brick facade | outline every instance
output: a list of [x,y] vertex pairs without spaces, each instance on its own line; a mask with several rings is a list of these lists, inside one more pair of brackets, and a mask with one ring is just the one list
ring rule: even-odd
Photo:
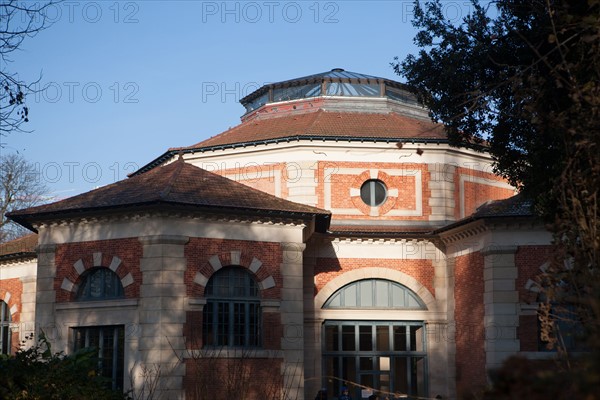
[[[130,273],[133,278],[133,283],[124,288],[125,297],[131,299],[139,298],[139,289],[142,279],[140,268],[140,260],[142,256],[142,245],[136,237],[131,239],[106,240],[63,244],[56,247],[56,261],[57,271],[54,283],[56,293],[56,303],[66,302],[75,300],[76,292],[67,290],[61,287],[65,278],[76,285],[81,284],[82,276],[74,266],[79,260],[86,270],[96,267],[110,267],[114,257],[118,257],[120,263],[115,272],[122,279]],[[94,260],[94,254],[101,254],[101,260]]]
[[434,279],[434,268],[431,260],[426,260],[376,259],[356,259],[322,258],[317,258],[315,268],[315,291],[317,292],[333,279],[349,271],[365,268],[374,267],[388,268],[402,272],[414,278],[420,283],[428,289],[431,293],[435,295],[435,290],[433,285]]
[[484,303],[483,299],[484,287],[483,275],[484,257],[479,252],[457,257],[455,261],[455,285],[454,289],[455,309],[455,325],[457,394],[469,390],[475,390],[483,388],[487,382],[485,367],[486,361],[484,347],[485,332],[484,325]]

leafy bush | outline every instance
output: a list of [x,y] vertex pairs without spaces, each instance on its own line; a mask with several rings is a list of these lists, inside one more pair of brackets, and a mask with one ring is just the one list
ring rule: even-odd
[[0,399],[13,400],[80,400],[84,399],[105,400],[124,400],[129,399],[126,395],[108,388],[106,378],[97,375],[96,370],[98,366],[95,350],[90,348],[82,350],[70,355],[62,353],[52,353],[50,344],[42,332],[35,346],[28,349],[22,348],[17,351],[15,355],[0,355]]

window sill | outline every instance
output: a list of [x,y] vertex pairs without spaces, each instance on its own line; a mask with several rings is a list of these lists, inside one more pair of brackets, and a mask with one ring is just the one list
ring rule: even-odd
[[212,359],[235,358],[249,359],[262,358],[283,358],[283,351],[279,350],[274,350],[251,348],[230,348],[222,347],[220,348],[206,348],[198,350],[191,350],[186,356],[186,358],[193,359]]
[[121,308],[128,307],[134,308],[138,306],[138,299],[117,299],[113,300],[84,301],[77,302],[57,303],[55,304],[56,310],[89,309],[112,308]]

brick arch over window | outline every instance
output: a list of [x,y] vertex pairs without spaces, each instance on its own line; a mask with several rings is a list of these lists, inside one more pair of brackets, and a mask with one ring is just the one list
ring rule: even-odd
[[237,266],[242,267],[248,270],[256,277],[259,288],[261,291],[275,287],[275,278],[270,274],[261,280],[258,279],[259,274],[263,265],[262,261],[245,253],[240,250],[233,250],[233,251],[212,255],[200,271],[212,271],[209,277],[201,272],[196,273],[194,280],[195,284],[205,288],[211,276],[217,271],[226,266]]
[[71,270],[68,277],[64,277],[61,285],[61,289],[70,292],[70,300],[75,300],[78,290],[86,271],[93,268],[108,268],[118,275],[125,292],[125,298],[131,297],[128,290],[135,281],[129,267],[123,264],[121,259],[115,255],[104,254],[101,252],[93,252],[91,258],[92,263],[83,261],[91,257],[85,257],[79,259],[71,266]]
[[9,291],[5,290],[0,290],[0,300],[7,304],[10,314],[12,322],[18,322],[19,307],[17,299],[14,299],[13,295]]
[[324,286],[318,293],[315,298],[315,305],[318,309],[322,308],[326,301],[339,289],[346,285],[359,280],[368,279],[384,279],[394,281],[403,285],[414,292],[425,304],[428,311],[436,311],[438,307],[435,298],[428,289],[414,278],[402,272],[386,268],[362,268],[355,270],[349,271],[335,278]]

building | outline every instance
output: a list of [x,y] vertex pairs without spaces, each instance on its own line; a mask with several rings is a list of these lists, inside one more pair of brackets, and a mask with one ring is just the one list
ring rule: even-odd
[[243,398],[271,398],[265,391],[283,392],[290,399],[312,399],[322,386],[334,394],[347,384],[354,399],[366,398],[374,390],[412,396],[450,399],[486,386],[488,372],[514,353],[536,358],[549,356],[539,347],[534,277],[549,259],[551,238],[510,185],[493,172],[486,148],[451,147],[441,126],[430,121],[427,112],[401,83],[337,69],[264,86],[240,101],[246,110],[240,125],[194,145],[170,149],[125,180],[58,202],[11,213],[10,218],[37,233],[0,251],[0,290],[3,351],[42,328],[57,350],[69,352],[81,346],[99,346],[104,372],[119,387],[136,390],[156,378],[162,399],[203,398],[201,394],[244,390]]

